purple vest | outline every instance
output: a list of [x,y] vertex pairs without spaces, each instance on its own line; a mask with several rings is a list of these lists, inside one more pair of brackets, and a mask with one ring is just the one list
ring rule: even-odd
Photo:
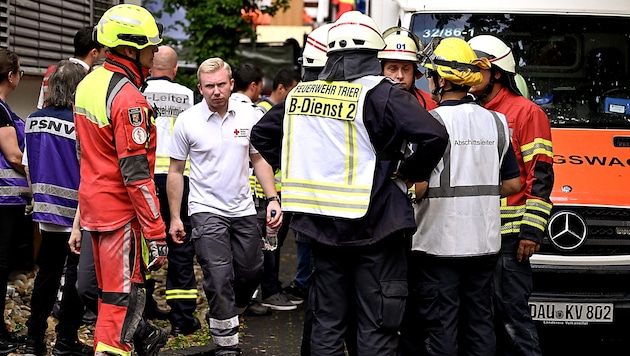
[[[19,194],[28,191],[28,183],[26,177],[14,169],[0,151],[0,205],[26,205],[28,201]],[[16,136],[19,147],[23,153],[24,147],[25,128],[24,123],[10,108],[5,102],[0,99],[0,110],[4,111],[13,121],[13,125],[16,131]]]
[[72,109],[48,106],[30,115],[26,120],[26,146],[29,171],[33,193],[33,221],[48,223],[64,226],[72,226],[72,224],[78,203],[79,171],[79,164],[76,151],[76,139]]

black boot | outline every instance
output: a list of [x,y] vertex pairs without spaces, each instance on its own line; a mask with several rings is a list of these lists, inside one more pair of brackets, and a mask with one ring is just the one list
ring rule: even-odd
[[83,343],[75,337],[76,338],[64,338],[58,336],[52,351],[52,356],[90,356],[94,354],[94,349],[90,346]]
[[158,356],[160,350],[167,342],[169,335],[167,330],[154,325],[142,318],[134,334],[133,339],[134,349],[137,356]]
[[28,337],[25,348],[24,353],[25,356],[44,356],[47,354],[47,350],[46,345],[43,337]]
[[17,349],[20,344],[26,343],[26,336],[15,334],[17,333],[7,331],[5,327],[0,326],[0,355],[7,354]]
[[147,319],[151,319],[168,320],[168,316],[169,312],[165,310],[159,308],[156,301],[153,296],[153,293],[155,289],[155,280],[151,278],[145,281],[146,297],[146,302],[144,312]]

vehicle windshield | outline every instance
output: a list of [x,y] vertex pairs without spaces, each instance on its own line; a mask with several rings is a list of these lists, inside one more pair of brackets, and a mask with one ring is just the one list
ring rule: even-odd
[[[630,128],[630,18],[598,16],[505,14],[473,14],[451,13],[438,15],[419,13],[414,15],[410,28],[426,45],[435,37],[459,37],[467,40],[476,35],[489,34],[499,37],[513,50],[517,66],[516,71],[526,79],[530,98],[545,110],[553,126],[603,128]],[[426,89],[426,79],[418,81],[418,87]]]

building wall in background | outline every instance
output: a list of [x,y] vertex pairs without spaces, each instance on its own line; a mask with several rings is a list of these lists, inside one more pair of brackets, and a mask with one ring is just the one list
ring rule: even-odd
[[24,119],[31,113],[35,111],[40,89],[42,77],[48,66],[73,56],[73,38],[77,30],[85,26],[94,25],[108,8],[119,3],[130,3],[141,5],[141,0],[117,0],[49,0],[45,2],[41,1],[17,0],[0,1],[0,46],[7,48],[17,53],[20,58],[21,68],[26,72],[18,87],[7,99],[8,103],[14,111]]

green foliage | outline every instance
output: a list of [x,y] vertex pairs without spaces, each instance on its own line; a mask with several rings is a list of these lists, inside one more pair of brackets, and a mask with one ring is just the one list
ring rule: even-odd
[[[162,17],[164,13],[172,14],[179,9],[186,9],[186,23],[178,23],[188,36],[180,45],[184,50],[180,54],[180,58],[197,64],[210,57],[220,57],[234,67],[240,64],[236,49],[241,39],[250,39],[254,42],[256,36],[253,26],[241,14],[241,8],[246,12],[257,9],[272,16],[279,11],[289,8],[291,0],[274,0],[272,6],[259,9],[255,0],[163,0],[163,10],[154,14],[158,19]],[[157,0],[144,0],[150,2],[154,2]]]
[[[155,12],[154,15],[159,21],[165,13],[171,15],[181,8],[186,11],[185,21],[178,21],[175,25],[181,28],[188,38],[181,42],[165,37],[163,43],[178,48],[179,59],[197,66],[207,58],[219,57],[225,60],[234,68],[241,64],[236,50],[241,39],[249,39],[255,42],[256,36],[253,25],[241,16],[241,8],[246,12],[257,9],[272,16],[281,10],[285,11],[289,8],[291,0],[273,0],[272,6],[259,9],[255,0],[162,0],[162,10]],[[180,68],[176,80],[180,83],[192,89],[194,93],[198,96],[196,72],[184,71]],[[159,0],[143,0],[143,4],[159,4]]]
[[175,350],[193,347],[194,346],[204,346],[208,344],[210,339],[210,331],[207,325],[204,324],[202,328],[194,333],[189,335],[179,335],[174,337],[172,336],[168,339],[167,343],[164,348],[164,350]]

